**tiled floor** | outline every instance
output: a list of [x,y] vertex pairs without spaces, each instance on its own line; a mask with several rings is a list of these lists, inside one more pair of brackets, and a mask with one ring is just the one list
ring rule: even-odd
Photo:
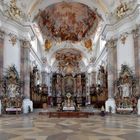
[[43,116],[35,114],[29,114],[31,115],[23,116],[24,115],[18,116],[4,116],[0,117],[0,140],[140,140],[140,118],[135,115],[126,116],[124,115],[120,115],[108,116],[102,117],[97,115],[89,117],[90,118],[48,118],[47,116]]

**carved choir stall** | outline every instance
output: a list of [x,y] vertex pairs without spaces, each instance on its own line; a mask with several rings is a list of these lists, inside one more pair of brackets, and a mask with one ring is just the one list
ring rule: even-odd
[[46,84],[41,84],[38,82],[40,77],[39,71],[37,67],[38,66],[34,66],[31,72],[30,73],[30,91],[31,99],[33,102],[34,108],[38,108],[42,107],[43,102],[44,103],[47,103],[48,97],[48,88]]
[[[85,105],[86,99],[85,82],[86,82],[85,75],[86,74],[79,74],[74,76],[70,74],[64,76],[60,74],[54,73],[52,79],[52,98],[53,106],[58,106],[62,108],[62,105],[69,106],[70,107],[68,104],[66,105],[66,102],[72,102],[71,107],[77,105],[75,106],[78,106]],[[70,96],[70,97],[68,96],[69,94]]]
[[114,83],[114,84],[116,88],[115,101],[116,101],[117,111],[119,113],[132,113],[130,112],[136,113],[136,109],[137,103],[139,96],[138,89],[137,91],[138,83],[138,78],[136,78],[136,77],[131,70],[127,65],[122,65],[121,67],[121,71],[119,75],[119,77]]

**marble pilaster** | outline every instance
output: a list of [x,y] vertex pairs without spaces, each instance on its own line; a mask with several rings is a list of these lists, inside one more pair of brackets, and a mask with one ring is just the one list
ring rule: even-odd
[[20,41],[21,49],[21,69],[20,73],[21,79],[22,80],[24,84],[23,85],[23,93],[25,98],[30,98],[30,43],[27,41],[22,40]]
[[21,79],[23,82],[23,91],[22,91],[24,96],[23,105],[22,104],[23,108],[23,113],[25,114],[30,113],[29,110],[30,107],[30,111],[33,112],[33,103],[30,99],[30,44],[29,42],[24,40],[20,40],[21,52],[21,69],[20,73]]
[[106,45],[108,53],[107,51],[107,61],[108,67],[107,65],[108,77],[108,98],[113,98],[114,96],[115,88],[114,90],[113,83],[115,79],[116,81],[117,75],[117,49],[116,44],[117,40],[109,40]]
[[[3,76],[3,72],[4,58],[4,41],[5,33],[4,32],[0,30],[0,80],[1,80]],[[1,99],[0,102],[0,114],[1,116],[1,112],[2,106],[1,108],[2,104],[1,106]],[[0,95],[2,92],[1,90],[2,90],[0,87]]]
[[[5,33],[4,32],[0,30],[0,81],[2,79],[3,73],[3,63],[4,59],[2,58],[4,58],[3,54],[4,56],[4,39]],[[1,109],[2,111],[2,104],[0,99],[0,116],[2,112]],[[0,95],[2,92],[1,91],[1,87],[0,90]]]
[[108,67],[107,65],[108,77],[108,101],[107,99],[105,106],[106,104],[106,111],[109,112],[109,108],[111,107],[112,109],[112,113],[115,113],[116,107],[114,97],[115,89],[113,85],[114,80],[116,80],[117,76],[117,51],[116,46],[117,40],[114,40],[113,39],[109,40],[106,44],[107,50],[107,61]]
[[136,29],[132,31],[133,35],[134,45],[134,50],[135,64],[135,73],[137,77],[140,77],[140,40],[139,42],[140,39],[139,28],[136,28]]
[[[138,77],[140,81],[140,31],[138,26],[136,29],[132,31],[133,35],[134,45],[134,50],[135,64],[135,71],[136,77]],[[137,112],[139,116],[140,114],[140,98],[138,99],[137,108],[138,112]],[[140,82],[139,80],[138,86],[137,89],[139,93],[140,91]]]
[[4,37],[5,33],[4,32],[0,30],[0,80],[2,78],[3,72],[3,62],[4,60],[3,61],[4,55],[3,57],[4,53]]

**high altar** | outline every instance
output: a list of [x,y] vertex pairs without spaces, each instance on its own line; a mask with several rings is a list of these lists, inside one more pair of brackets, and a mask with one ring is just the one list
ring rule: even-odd
[[86,101],[86,92],[85,87],[86,83],[85,74],[80,74],[73,76],[71,74],[63,76],[64,75],[58,74],[54,74],[52,80],[52,89],[53,105],[55,106],[59,104],[60,104],[65,101],[68,97],[67,98],[68,93],[72,96],[69,98],[73,99],[71,100],[77,104],[79,104],[84,105]]

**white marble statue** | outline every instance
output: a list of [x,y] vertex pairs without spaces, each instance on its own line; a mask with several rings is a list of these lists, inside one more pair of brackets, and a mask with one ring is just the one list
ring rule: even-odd
[[130,96],[130,92],[129,85],[130,84],[126,83],[122,85],[121,84],[122,92],[122,98],[129,97]]
[[16,95],[16,90],[17,86],[15,84],[11,84],[8,86],[9,96],[11,97],[15,97]]

